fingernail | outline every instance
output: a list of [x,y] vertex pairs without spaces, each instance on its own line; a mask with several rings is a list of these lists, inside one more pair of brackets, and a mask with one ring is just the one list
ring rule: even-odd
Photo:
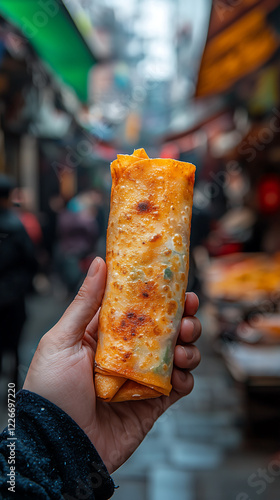
[[187,349],[186,351],[187,359],[190,360],[193,358],[193,351],[191,349]]
[[92,263],[89,269],[88,274],[89,277],[94,277],[97,273],[99,269],[100,265],[100,261],[102,260],[98,257],[96,257]]
[[183,349],[186,356],[188,360],[191,360],[193,357],[193,350],[190,348],[186,348],[188,347],[184,348],[182,346],[182,350]]
[[184,347],[182,346],[178,346],[179,350],[183,353],[184,356],[186,356],[186,351]]
[[194,323],[193,321],[189,319],[185,319],[185,321],[186,327],[187,325],[190,330],[190,334],[193,335],[194,331]]

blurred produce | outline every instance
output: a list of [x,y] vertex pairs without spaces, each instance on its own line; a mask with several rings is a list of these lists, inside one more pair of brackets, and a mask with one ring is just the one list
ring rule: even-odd
[[280,252],[274,255],[258,254],[253,255],[247,254],[233,254],[227,257],[213,260],[206,272],[205,279],[205,291],[210,300],[216,299],[255,304],[264,299],[271,299],[278,294],[278,299],[280,299]]

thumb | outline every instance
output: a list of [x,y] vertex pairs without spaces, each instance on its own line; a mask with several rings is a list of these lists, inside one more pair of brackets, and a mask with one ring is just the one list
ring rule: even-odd
[[106,278],[106,265],[102,258],[97,257],[92,263],[90,267],[87,275],[77,295],[57,324],[53,329],[53,334],[55,332],[56,339],[63,343],[63,347],[70,347],[83,338],[86,327],[98,310],[101,304],[105,288]]

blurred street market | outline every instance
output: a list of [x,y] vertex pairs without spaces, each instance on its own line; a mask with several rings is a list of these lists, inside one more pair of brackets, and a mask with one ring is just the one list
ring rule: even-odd
[[[20,390],[39,340],[59,319],[76,294],[94,257],[106,257],[106,234],[110,205],[111,178],[110,164],[120,154],[132,154],[136,148],[145,148],[151,158],[171,158],[196,165],[188,290],[197,293],[200,303],[198,316],[202,324],[202,336],[197,343],[203,360],[194,372],[195,385],[193,392],[170,408],[159,420],[134,454],[113,476],[117,488],[112,498],[119,500],[279,500],[280,493],[280,0],[129,0],[0,0],[0,188],[5,175],[11,180],[13,214],[24,232],[26,257],[25,298],[18,313],[15,330],[1,331],[0,417],[1,431],[7,424],[7,384],[13,381]],[[13,277],[14,291],[1,283],[0,273],[0,313],[10,307],[7,301],[10,292],[11,303],[18,304],[17,290],[21,284]],[[7,235],[0,219],[0,266]]]

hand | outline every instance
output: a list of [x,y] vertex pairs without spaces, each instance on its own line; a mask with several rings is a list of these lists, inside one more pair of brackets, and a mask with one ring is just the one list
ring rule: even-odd
[[192,343],[200,337],[201,327],[199,320],[193,316],[198,310],[198,298],[193,292],[186,295],[185,311],[175,352],[172,379],[173,389],[169,397],[163,396],[155,399],[109,404],[96,399],[93,376],[94,362],[97,338],[98,312],[103,296],[106,279],[106,265],[102,259],[96,258],[90,268],[87,276],[76,297],[57,324],[42,337],[29,368],[23,388],[36,393],[51,401],[67,413],[85,432],[99,453],[110,473],[117,469],[136,449],[159,416],[175,402],[193,390],[193,378],[190,371],[198,365],[200,360],[200,353]]

